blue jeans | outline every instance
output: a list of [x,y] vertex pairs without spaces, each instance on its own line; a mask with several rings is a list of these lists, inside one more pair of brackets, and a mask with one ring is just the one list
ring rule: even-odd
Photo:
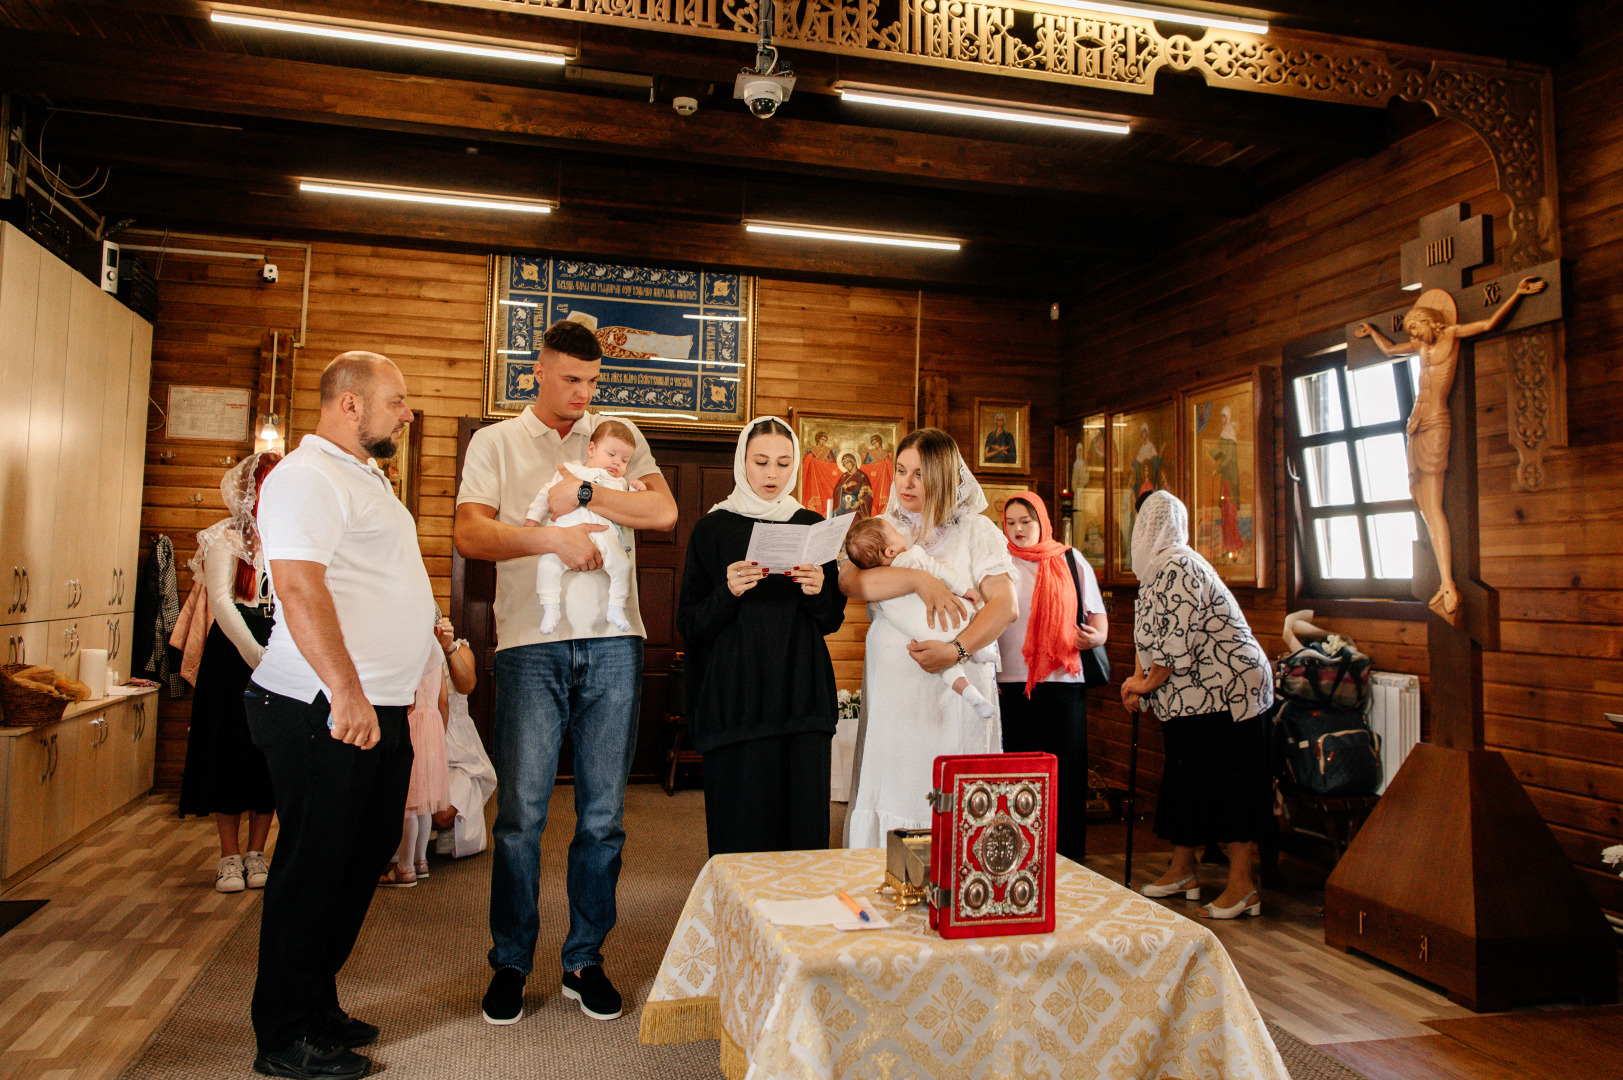
[[601,945],[616,921],[616,890],[624,841],[624,796],[636,742],[643,658],[643,639],[632,636],[539,643],[497,651],[494,663],[496,698],[494,764],[498,777],[493,873],[489,919],[493,943],[488,958],[493,969],[513,968],[530,973],[539,931],[540,839],[544,829],[564,734],[570,735],[574,757],[576,831],[568,853],[566,885],[571,924],[560,954],[565,971],[602,963]]

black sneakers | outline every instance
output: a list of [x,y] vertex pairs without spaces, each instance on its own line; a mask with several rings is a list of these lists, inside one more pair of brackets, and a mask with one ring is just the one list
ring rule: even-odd
[[578,975],[565,972],[562,977],[562,992],[565,997],[579,1002],[582,1011],[591,1018],[605,1021],[615,1019],[622,1015],[622,999],[609,980],[600,965],[592,965],[582,968]]
[[311,1035],[294,1041],[276,1051],[260,1054],[253,1063],[254,1070],[262,1075],[289,1078],[293,1080],[356,1080],[367,1075],[371,1064],[369,1059],[342,1046],[333,1038],[323,1033]]
[[322,1015],[321,1020],[334,1039],[345,1048],[354,1049],[368,1045],[376,1040],[380,1032],[379,1027],[350,1016],[341,1009],[334,1009]]
[[526,975],[517,968],[500,968],[494,973],[482,1003],[483,1017],[489,1023],[495,1025],[510,1025],[518,1022],[523,1016],[523,994]]

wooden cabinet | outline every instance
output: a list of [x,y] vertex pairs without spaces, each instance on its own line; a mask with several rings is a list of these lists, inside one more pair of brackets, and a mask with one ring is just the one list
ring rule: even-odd
[[4,657],[6,663],[37,664],[46,662],[45,658],[49,655],[49,639],[50,624],[38,622],[0,626],[0,637],[4,638]]
[[83,832],[152,788],[156,735],[156,691],[131,697],[102,699],[72,706],[58,723],[31,729],[0,729],[0,779],[4,801],[0,803],[0,880],[11,881],[43,856],[77,840]]
[[[41,654],[29,657],[74,675],[78,647],[104,647],[119,658],[112,666],[125,678],[129,670],[129,616],[134,607],[152,339],[151,325],[10,225],[0,224],[0,462],[0,610],[0,627],[52,622]],[[8,629],[7,656],[21,636],[38,637]]]

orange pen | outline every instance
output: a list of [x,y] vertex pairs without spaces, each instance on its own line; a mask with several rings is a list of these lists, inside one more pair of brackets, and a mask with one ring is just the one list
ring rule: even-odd
[[839,891],[836,895],[839,900],[854,913],[858,915],[863,922],[867,922],[871,921],[870,917],[866,911],[850,896],[845,891]]

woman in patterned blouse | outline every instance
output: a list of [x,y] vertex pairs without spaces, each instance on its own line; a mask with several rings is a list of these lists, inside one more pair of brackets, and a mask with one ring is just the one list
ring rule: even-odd
[[1132,568],[1140,583],[1134,614],[1135,673],[1121,684],[1122,703],[1130,709],[1153,709],[1163,723],[1165,762],[1154,827],[1155,834],[1174,845],[1168,872],[1142,890],[1148,896],[1199,896],[1195,851],[1198,844],[1219,842],[1231,861],[1225,891],[1196,913],[1212,919],[1261,914],[1260,898],[1252,875],[1256,839],[1271,810],[1263,716],[1273,701],[1271,670],[1235,599],[1208,561],[1188,546],[1188,513],[1183,503],[1166,491],[1153,491],[1141,499],[1132,540]]

